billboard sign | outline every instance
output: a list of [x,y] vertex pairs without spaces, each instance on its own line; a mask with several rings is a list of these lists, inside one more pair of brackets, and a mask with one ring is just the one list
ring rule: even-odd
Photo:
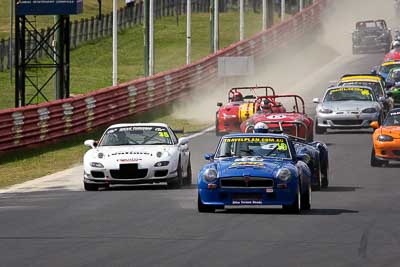
[[34,15],[64,15],[77,14],[82,13],[83,9],[83,0],[16,0],[16,6],[15,8],[17,16]]
[[218,77],[227,77],[242,76],[246,76],[253,75],[255,72],[255,67],[254,60],[253,56],[237,56],[235,57],[218,57]]

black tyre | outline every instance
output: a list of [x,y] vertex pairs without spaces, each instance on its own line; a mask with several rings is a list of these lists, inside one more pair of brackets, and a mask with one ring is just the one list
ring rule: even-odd
[[183,181],[182,172],[181,160],[179,159],[178,163],[177,172],[177,177],[168,181],[167,182],[168,188],[173,189],[177,189],[181,187],[183,185]]
[[324,168],[326,169],[322,169],[322,180],[321,178],[322,182],[322,188],[326,188],[330,185],[329,184],[328,170],[330,169],[326,168]]
[[296,199],[293,204],[289,205],[283,205],[283,210],[286,212],[294,214],[299,214],[301,210],[301,201],[302,197],[300,187],[300,179],[298,182],[298,189],[296,195]]
[[315,166],[314,166],[310,166],[314,168],[309,168],[314,171],[314,175],[316,178],[317,182],[316,184],[312,184],[312,190],[315,191],[319,191],[321,190],[322,182],[321,168],[319,159],[315,162],[313,162],[313,165],[315,164]]
[[304,210],[310,210],[311,208],[311,185],[309,185],[306,193],[302,194],[301,205],[301,209]]
[[326,128],[322,127],[319,127],[318,124],[317,118],[315,121],[315,133],[318,134],[322,134],[326,133]]
[[376,158],[375,152],[374,148],[372,148],[371,155],[370,165],[373,167],[381,167],[385,164],[387,164],[387,161],[378,159],[379,158]]
[[99,187],[97,184],[85,183],[84,181],[84,189],[87,191],[97,191]]
[[218,112],[216,113],[215,126],[215,132],[216,136],[221,136],[224,134],[219,131],[219,123],[218,116]]
[[198,205],[198,211],[202,213],[214,213],[215,211],[215,206],[211,205],[204,205],[201,199],[200,194],[198,194],[198,201],[197,199]]
[[[328,151],[324,150],[323,152],[320,151],[320,161],[321,175],[322,187],[324,188],[328,187],[329,183],[329,158]],[[322,156],[321,155],[322,152],[323,153]]]
[[187,185],[191,185],[192,181],[192,175],[191,162],[189,157],[189,160],[187,168],[187,176],[185,178],[184,184]]

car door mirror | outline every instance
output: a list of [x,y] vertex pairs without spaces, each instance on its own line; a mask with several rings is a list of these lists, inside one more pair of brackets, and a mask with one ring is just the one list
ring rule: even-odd
[[204,155],[204,159],[208,161],[210,161],[214,159],[214,154],[210,153],[208,153]]
[[93,148],[93,149],[97,147],[97,142],[94,140],[86,140],[84,143],[84,145],[89,147]]
[[372,69],[371,72],[372,75],[377,75],[377,70],[376,69]]
[[385,102],[386,100],[387,99],[383,96],[380,96],[378,99],[379,102]]
[[222,105],[222,102],[217,102],[217,105],[218,107],[222,107],[223,103]]
[[379,122],[378,121],[374,121],[370,123],[370,126],[374,129],[380,128],[379,127]]
[[316,104],[320,103],[320,99],[318,98],[314,98],[313,101],[313,103],[318,103]]
[[189,143],[189,139],[186,137],[182,137],[178,139],[178,145],[185,145]]

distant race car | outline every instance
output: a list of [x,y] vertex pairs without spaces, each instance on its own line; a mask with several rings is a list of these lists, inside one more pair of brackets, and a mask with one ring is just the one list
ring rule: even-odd
[[394,107],[396,107],[400,106],[400,82],[396,82],[393,87],[391,87],[387,93],[390,96],[394,99]]
[[382,102],[384,110],[384,116],[386,116],[386,113],[394,107],[393,98],[387,95],[386,90],[386,85],[385,81],[383,77],[379,75],[363,74],[347,74],[342,76],[337,85],[338,86],[353,86],[351,85],[370,87],[373,91],[377,97],[380,102]]
[[384,62],[397,61],[399,61],[400,59],[400,48],[394,48],[390,50],[384,57]]
[[365,21],[360,21],[356,23],[356,29],[352,35],[352,48],[353,54],[358,54],[362,52],[385,52],[389,51],[392,41],[392,37],[391,32],[384,20],[367,20]]
[[[258,97],[261,96],[268,98],[275,95],[275,91],[272,87],[266,86],[258,86],[256,87],[239,87],[230,89],[228,93],[228,101],[224,106],[221,102],[217,102],[218,110],[216,113],[216,123],[215,121],[216,133],[217,135],[221,135],[233,132],[240,132],[240,124],[252,115],[257,109],[260,104],[257,100]],[[278,110],[283,109],[281,108],[277,108]]]
[[373,146],[371,154],[371,158],[370,162],[371,166],[376,167],[380,167],[384,165],[393,160],[398,161],[400,160],[400,107],[395,109],[391,110],[380,127],[377,121],[372,122],[371,125],[375,130],[372,136]]
[[388,74],[386,81],[386,87],[389,88],[394,86],[396,84],[394,83],[400,82],[400,66],[391,69]]
[[297,154],[294,145],[289,137],[281,134],[248,133],[246,134],[232,134],[223,136],[219,143],[215,154],[206,154],[205,159],[211,161],[200,169],[198,176],[198,212],[213,212],[217,209],[222,209],[229,205],[237,206],[280,205],[287,211],[295,213],[311,208],[311,185],[310,181],[311,171],[303,159],[310,156],[303,154]]
[[395,68],[400,67],[400,61],[387,61],[378,66],[374,67],[374,68],[371,72],[372,75],[379,75],[383,77],[386,81],[388,74],[392,68]]
[[128,123],[126,124],[116,124],[107,128],[99,142],[92,140],[85,141],[85,145],[92,148],[85,153],[83,161],[84,167],[84,189],[90,191],[94,191],[101,187],[108,187],[114,184],[147,184],[165,182],[172,187],[179,187],[184,184],[190,184],[192,175],[189,149],[188,144],[189,139],[183,137],[178,139],[172,129],[164,123]]
[[318,104],[316,110],[315,130],[317,134],[323,134],[329,129],[352,129],[369,128],[372,121],[383,121],[383,116],[382,103],[380,103],[370,87],[346,85],[347,86],[332,87],[328,88],[325,93],[321,102],[319,98],[314,98],[313,102]]
[[[303,138],[308,141],[313,141],[313,132],[314,122],[312,118],[308,116],[305,112],[305,106],[303,98],[298,95],[289,94],[285,95],[277,95],[269,97],[269,99],[273,100],[275,104],[282,105],[277,100],[282,101],[289,101],[292,108],[292,111],[286,111],[286,108],[283,112],[279,112],[279,110],[271,110],[266,112],[265,110],[259,110],[246,120],[241,123],[240,127],[241,132],[253,132],[253,129],[256,123],[261,122],[268,122],[270,128],[279,128],[279,121],[287,122],[285,125],[285,133],[295,136]],[[294,124],[290,127],[290,122],[299,122]],[[285,106],[289,106],[289,103],[285,102]],[[257,98],[262,101],[263,97]],[[277,122],[274,124],[271,122]]]

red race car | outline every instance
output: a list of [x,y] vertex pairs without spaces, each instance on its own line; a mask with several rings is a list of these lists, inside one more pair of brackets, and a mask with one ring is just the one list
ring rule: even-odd
[[270,100],[275,105],[274,110],[277,112],[281,110],[273,98],[275,95],[275,91],[272,87],[266,86],[262,86],[260,87],[239,87],[230,89],[228,93],[228,102],[224,105],[220,102],[216,104],[219,108],[216,114],[216,134],[221,135],[233,132],[239,132],[241,123],[246,120],[259,108],[260,102],[260,97]]
[[[301,138],[309,142],[313,141],[313,128],[314,126],[313,119],[306,114],[304,101],[300,96],[287,94],[289,95],[278,95],[266,97],[258,97],[257,101],[261,103],[258,110],[250,117],[246,120],[242,122],[240,126],[241,132],[253,132],[254,125],[259,122],[263,122],[267,124],[270,129],[279,131],[283,129],[284,133]],[[293,106],[293,111],[287,111],[283,108],[282,103],[278,102],[278,99],[284,102],[285,106]]]

